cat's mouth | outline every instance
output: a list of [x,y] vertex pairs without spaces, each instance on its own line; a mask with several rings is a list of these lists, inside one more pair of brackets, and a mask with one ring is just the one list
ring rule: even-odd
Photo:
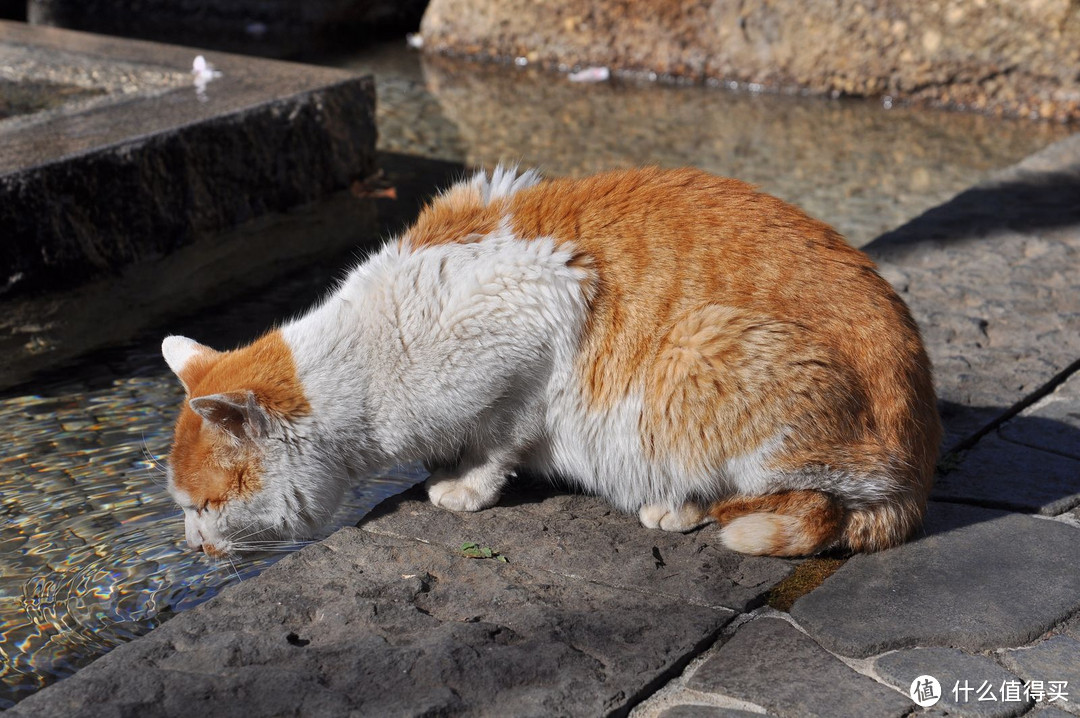
[[205,543],[201,545],[201,549],[208,557],[216,559],[227,557],[228,552],[218,548],[212,544]]

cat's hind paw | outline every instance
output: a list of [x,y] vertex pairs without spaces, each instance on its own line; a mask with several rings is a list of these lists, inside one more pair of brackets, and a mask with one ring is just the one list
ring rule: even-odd
[[495,505],[499,500],[500,491],[482,493],[472,486],[465,480],[442,477],[434,474],[426,481],[426,487],[429,499],[435,506],[454,511],[465,512],[475,512]]
[[639,519],[646,528],[658,529],[675,532],[685,532],[690,531],[712,521],[705,508],[695,502],[687,502],[675,510],[664,504],[647,504],[642,506],[639,511]]

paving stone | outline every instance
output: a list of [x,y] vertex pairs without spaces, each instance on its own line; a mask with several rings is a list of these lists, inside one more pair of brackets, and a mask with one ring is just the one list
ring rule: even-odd
[[722,606],[741,611],[761,604],[768,590],[793,571],[794,562],[774,558],[745,556],[723,548],[715,525],[687,535],[643,528],[636,517],[623,514],[598,497],[564,494],[548,485],[523,479],[511,484],[496,507],[474,513],[457,513],[432,506],[421,485],[381,504],[359,525],[367,532],[413,538],[457,549],[466,540],[491,547],[506,556],[511,563],[567,576],[587,577],[593,581],[616,587],[673,597],[700,605]]
[[626,706],[643,687],[660,682],[712,639],[734,614],[665,597],[630,592],[493,560],[475,560],[441,547],[348,528],[283,560],[260,576],[227,590],[214,600],[181,614],[142,639],[120,647],[70,678],[45,689],[18,704],[9,715],[235,715],[239,705],[247,716],[304,715],[602,715]]
[[696,704],[688,704],[671,707],[660,713],[658,718],[761,718],[762,714],[730,708]]
[[780,716],[895,716],[905,715],[913,706],[909,698],[854,671],[784,620],[764,617],[742,626],[719,651],[698,667],[687,683],[687,688],[707,692],[715,692],[750,701]]
[[[875,668],[880,676],[906,694],[915,679],[923,675],[931,675],[939,681],[941,689],[940,700],[935,706],[950,715],[1004,718],[1021,714],[1032,705],[1032,701],[1023,699],[1020,679],[1003,669],[989,658],[974,656],[949,648],[934,647],[900,651],[887,654],[875,660]],[[1001,692],[1006,681],[1012,681],[1019,700],[1005,702]],[[973,692],[965,691],[967,687],[975,688]],[[979,700],[980,694],[985,700]]]
[[1042,681],[1045,687],[1052,681],[1066,681],[1067,685],[1064,689],[1068,694],[1065,701],[1053,701],[1062,709],[1080,715],[1080,640],[1066,635],[1058,635],[1043,641],[1031,647],[1008,651],[1001,656],[1001,662],[1027,681]]
[[1080,460],[1067,457],[1004,440],[995,432],[983,438],[969,451],[963,454],[958,466],[938,478],[931,495],[933,499],[971,502],[995,507],[1026,511],[1049,515],[1058,515],[1080,504]]
[[1051,146],[863,247],[888,272],[902,272],[907,281],[898,289],[919,322],[932,360],[947,432],[946,448],[952,447],[1049,381],[1080,357],[1080,135],[1074,135]]
[[1037,707],[1035,710],[1028,714],[1034,718],[1072,718],[1072,714],[1053,706],[1045,705],[1045,707]]
[[1080,529],[1061,522],[955,504],[932,502],[927,515],[926,535],[897,548],[874,554],[856,555],[814,591],[797,600],[790,613],[820,644],[844,656],[866,657],[897,648],[946,645],[971,651],[1026,645],[1080,609],[1080,564],[1068,557],[1080,556]]
[[1053,392],[1002,426],[999,432],[1003,438],[1032,447],[1080,459],[1080,373],[1076,373]]

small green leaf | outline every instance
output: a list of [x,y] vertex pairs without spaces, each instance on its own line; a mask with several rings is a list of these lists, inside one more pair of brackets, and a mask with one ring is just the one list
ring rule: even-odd
[[500,561],[504,563],[508,563],[508,559],[504,556],[500,555],[496,557],[498,561]]
[[479,548],[477,543],[473,542],[466,542],[462,544],[461,549],[463,551],[468,551]]

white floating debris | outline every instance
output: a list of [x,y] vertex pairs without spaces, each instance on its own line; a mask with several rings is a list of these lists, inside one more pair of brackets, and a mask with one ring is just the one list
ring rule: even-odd
[[261,22],[250,22],[245,27],[245,31],[247,34],[257,38],[264,36],[268,31],[267,25]]
[[215,69],[213,65],[206,60],[204,56],[199,55],[194,58],[191,72],[193,76],[193,81],[196,91],[197,96],[200,101],[207,101],[206,88],[210,81],[222,76],[221,72]]
[[419,33],[406,33],[406,42],[409,47],[415,49],[421,49],[424,44],[423,36]]
[[609,80],[610,76],[610,71],[608,67],[602,66],[584,68],[577,72],[571,73],[567,78],[572,82],[601,82]]

